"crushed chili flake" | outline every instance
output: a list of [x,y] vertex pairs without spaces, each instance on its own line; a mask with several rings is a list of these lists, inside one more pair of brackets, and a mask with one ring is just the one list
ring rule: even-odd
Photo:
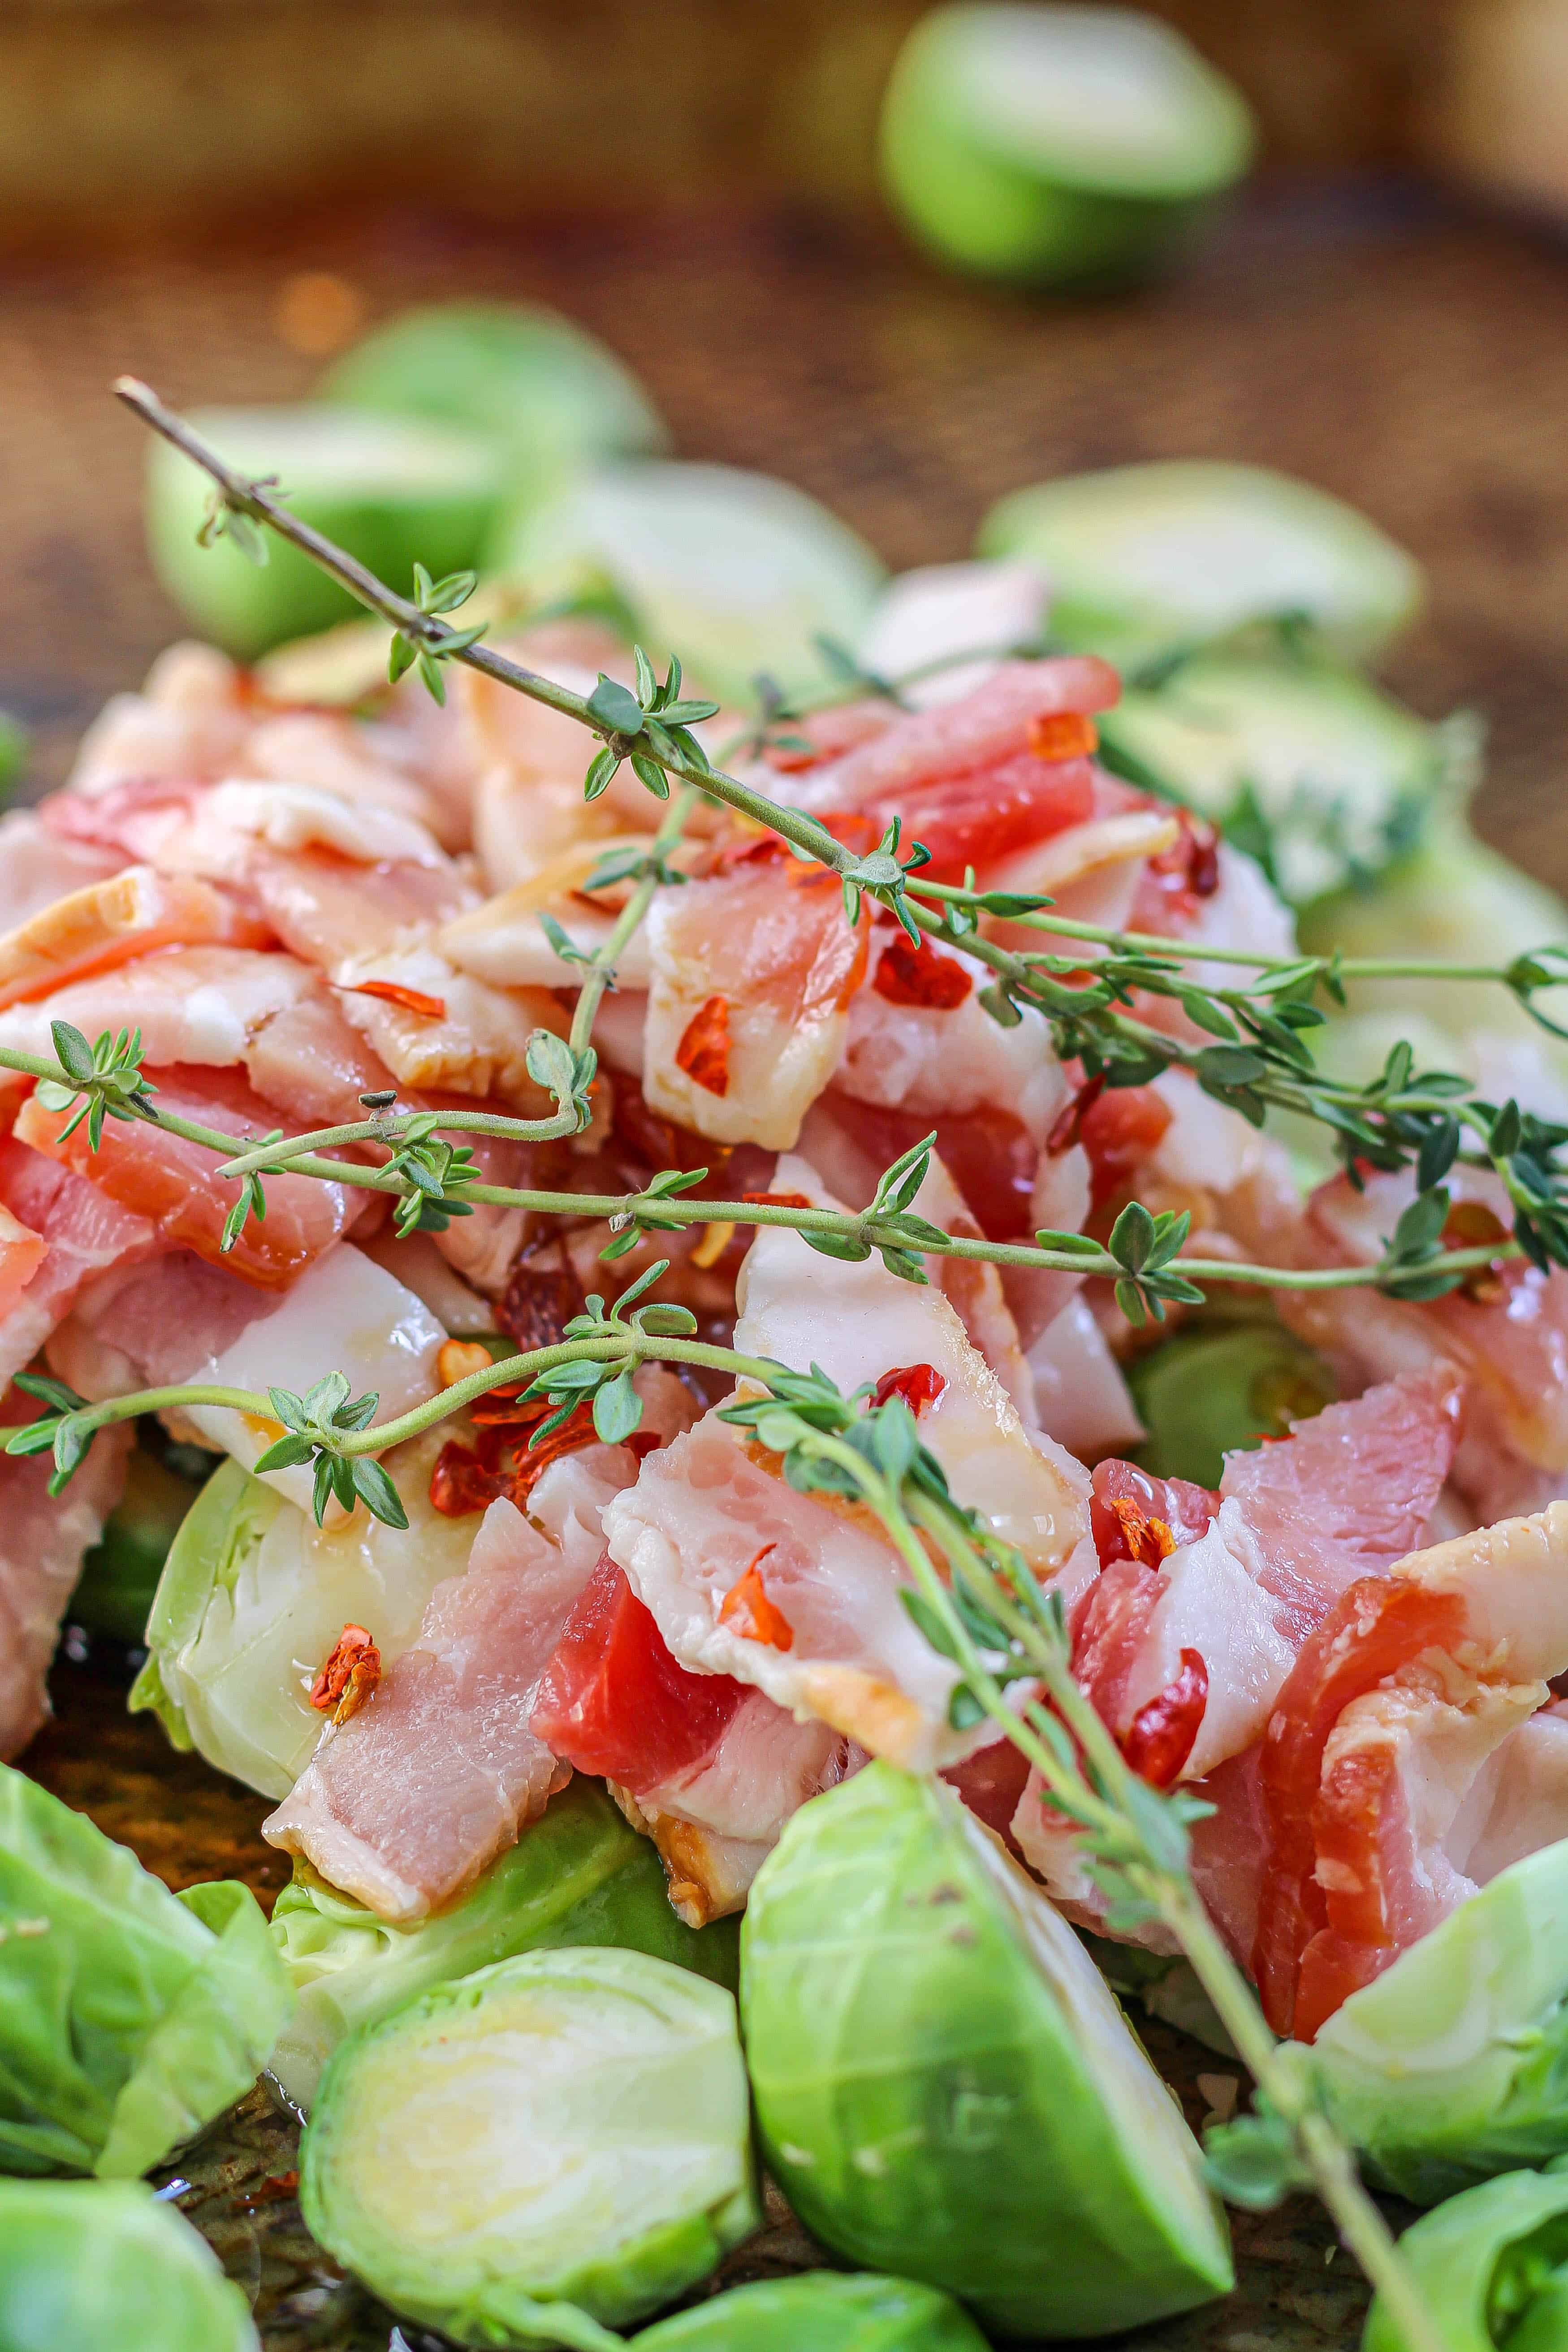
[[1108,1497],[1107,1507],[1119,1523],[1130,1559],[1155,1569],[1178,1548],[1176,1538],[1169,1524],[1162,1518],[1143,1512],[1135,1502],[1121,1496]]
[[873,1388],[869,1402],[873,1409],[887,1403],[895,1396],[902,1397],[917,1419],[926,1408],[935,1404],[943,1393],[947,1385],[945,1378],[928,1363],[919,1363],[910,1366],[889,1370],[879,1378]]
[[955,959],[939,953],[923,939],[917,946],[901,934],[883,950],[872,984],[876,993],[893,1004],[949,1011],[963,1003],[973,989],[971,976]]
[[[1449,1208],[1440,1236],[1444,1248],[1451,1250],[1500,1244],[1510,1239],[1508,1228],[1484,1202],[1460,1201]],[[1469,1271],[1458,1286],[1459,1295],[1475,1305],[1489,1306],[1500,1304],[1508,1295],[1501,1259]]]
[[729,1005],[723,995],[713,995],[707,999],[684,1029],[675,1056],[677,1066],[706,1091],[721,1097],[727,1093],[729,1082],[728,1060],[730,1048]]
[[1219,886],[1218,830],[1211,822],[1196,817],[1186,808],[1173,811],[1179,828],[1177,839],[1166,849],[1148,859],[1149,871],[1174,899],[1173,912],[1183,912],[1180,902],[1184,896],[1194,901],[1214,895]]
[[805,1210],[814,1205],[807,1196],[797,1192],[746,1192],[740,1196],[744,1204]]
[[1103,1092],[1107,1082],[1105,1073],[1099,1073],[1079,1087],[1056,1118],[1045,1139],[1047,1157],[1059,1158],[1079,1141],[1084,1117]]
[[1162,1790],[1171,1788],[1191,1754],[1206,1708],[1208,1676],[1205,1662],[1197,1649],[1183,1648],[1180,1653],[1180,1671],[1174,1679],[1136,1713],[1120,1745],[1129,1767],[1152,1786]]
[[477,1371],[483,1371],[493,1360],[489,1349],[481,1342],[449,1339],[441,1346],[437,1358],[437,1374],[442,1387],[449,1388]]
[[1026,732],[1029,748],[1038,758],[1053,763],[1089,755],[1097,749],[1099,740],[1096,727],[1089,716],[1073,710],[1040,714],[1032,720]]
[[553,1462],[586,1444],[597,1443],[590,1403],[580,1403],[566,1419],[536,1444],[530,1442],[530,1432],[554,1409],[546,1399],[520,1397],[514,1390],[492,1391],[476,1403],[472,1412],[477,1439],[472,1448],[454,1440],[443,1446],[432,1469],[428,1496],[433,1507],[446,1517],[466,1517],[502,1496],[522,1509],[538,1480]]
[[279,2174],[266,2176],[253,2187],[239,2195],[234,2201],[240,2210],[249,2210],[294,2197],[298,2193],[300,2176],[298,2169],[290,2169]]
[[319,1712],[331,1712],[333,1723],[347,1721],[369,1697],[381,1678],[382,1669],[379,1649],[366,1628],[348,1622],[320,1671],[310,1693],[310,1705]]
[[385,1002],[425,1019],[444,1021],[447,1016],[446,999],[388,981],[374,979],[361,983],[338,983],[344,992],[360,993]]
[[719,1624],[730,1626],[742,1638],[765,1644],[784,1653],[794,1648],[794,1632],[786,1618],[767,1597],[761,1576],[761,1563],[775,1547],[770,1543],[758,1551],[742,1576],[725,1595],[719,1609]]

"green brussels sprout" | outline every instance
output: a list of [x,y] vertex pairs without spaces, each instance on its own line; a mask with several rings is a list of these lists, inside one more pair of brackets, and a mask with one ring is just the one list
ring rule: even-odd
[[24,777],[31,751],[31,740],[28,731],[20,721],[7,712],[0,711],[0,803],[9,800]]
[[1352,1994],[1320,2030],[1309,2060],[1337,2126],[1359,2147],[1374,2179],[1419,2204],[1432,2203],[1495,2173],[1568,2151],[1568,1844],[1565,1840],[1511,1864],[1405,1951],[1379,1977]]
[[1256,1446],[1262,1437],[1287,1434],[1291,1422],[1312,1417],[1338,1395],[1333,1375],[1321,1357],[1271,1318],[1182,1332],[1128,1367],[1129,1386],[1148,1434],[1136,1457],[1142,1466],[1159,1476],[1183,1476],[1208,1487],[1218,1487],[1226,1451]]
[[[1460,2194],[1411,2225],[1398,2242],[1408,2269],[1451,2352],[1489,2352],[1506,2341],[1510,2352],[1564,2352],[1568,2345],[1568,2180],[1553,2167],[1550,2172],[1519,2171],[1499,2176]],[[1371,2305],[1362,2339],[1362,2352],[1408,2352],[1406,2339],[1380,2294]]]
[[261,2352],[244,2293],[226,2277],[211,2248],[183,2215],[138,2182],[0,2181],[0,2352]]
[[922,245],[942,261],[979,273],[1051,287],[1124,280],[1146,272],[1184,242],[1217,196],[1245,175],[1254,148],[1254,121],[1241,94],[1171,27],[1133,9],[1060,5],[952,5],[923,16],[899,53],[880,121],[881,169],[888,196]]
[[747,2091],[731,1996],[721,1987],[641,1953],[604,1948],[529,1951],[436,1989],[354,2033],[330,2059],[300,2147],[300,2210],[314,2236],[397,2312],[472,2343],[503,2347],[561,2343],[595,2352],[616,2342],[605,2328],[638,2318],[704,2277],[760,2221],[752,2168]]
[[29,2174],[66,2168],[111,2178],[139,2175],[191,2137],[255,2083],[294,1999],[255,1896],[241,1884],[222,1881],[172,1894],[127,1851],[20,1772],[0,1766],[0,2170]]
[[1354,662],[1378,652],[1407,624],[1424,599],[1423,576],[1415,562],[1363,515],[1310,484],[1261,467],[1212,461],[1154,461],[1064,478],[1012,492],[991,509],[981,526],[976,551],[983,556],[1023,556],[1038,561],[1053,581],[1050,634],[1071,648],[1099,652],[1127,673],[1257,625],[1287,619],[1304,625],[1327,651]]
[[464,1571],[472,1540],[472,1524],[437,1514],[428,1503],[429,1470],[443,1438],[439,1429],[388,1457],[411,1525],[395,1530],[362,1511],[335,1528],[317,1528],[305,1513],[230,1458],[213,1474],[180,1528],[160,1578],[144,1632],[150,1655],[130,1695],[132,1710],[155,1710],[176,1747],[195,1748],[213,1765],[276,1801],[290,1791],[320,1739],[323,1718],[308,1703],[312,1677],[348,1622],[367,1624],[387,1665],[412,1642],[435,1584]]
[[737,2287],[656,2324],[634,2338],[636,2352],[985,2352],[985,2339],[956,2303],[939,2290],[907,2280],[872,2274],[852,2275],[819,2271]]
[[[322,404],[290,407],[205,410],[190,420],[205,442],[245,476],[279,478],[293,515],[321,531],[400,592],[409,593],[416,560],[436,577],[473,565],[507,488],[505,464],[497,444],[447,425]],[[199,542],[212,492],[207,476],[173,446],[155,437],[147,464],[145,518],[150,559],[163,586],[195,627],[240,658],[360,613],[363,607],[303,553],[268,532],[261,563],[227,530],[207,547]]]
[[521,1951],[547,1948],[609,1945],[646,1952],[734,1989],[738,1977],[738,1921],[726,1918],[699,1931],[687,1927],[668,1903],[664,1871],[651,1844],[630,1828],[598,1783],[579,1776],[457,1902],[428,1917],[403,1925],[385,1922],[301,1864],[274,1907],[271,1933],[300,2000],[273,2052],[268,2070],[297,2109],[308,2109],[327,2059],[345,2035],[389,2013],[415,1995]]
[[70,1616],[88,1630],[132,1645],[141,1644],[162,1570],[180,1528],[202,1490],[197,1483],[180,1475],[140,1444],[129,1454],[124,1493],[108,1517],[100,1539],[86,1555],[69,1608]]
[[664,423],[635,376],[611,351],[571,320],[546,308],[510,303],[458,302],[407,310],[371,333],[331,367],[319,390],[324,399],[384,414],[419,417],[483,434],[503,446],[510,495],[535,503],[567,474],[600,458],[657,453],[668,444]]
[[886,577],[878,557],[849,528],[802,491],[773,478],[721,466],[650,462],[605,467],[572,484],[541,511],[526,508],[500,530],[489,551],[489,566],[543,600],[597,597],[624,608],[635,634],[661,667],[673,649],[696,680],[721,696],[750,699],[756,672],[765,670],[788,690],[820,685],[829,675],[816,638],[819,631],[854,646]]
[[1139,2326],[1226,2293],[1234,2282],[1223,2215],[1205,2184],[1200,2151],[1105,1983],[1070,1929],[948,1789],[877,1762],[799,1811],[757,1877],[742,1928],[742,2011],[759,2129],[769,2166],[809,2229],[850,2261],[928,2282],[960,2296],[987,2326],[1006,2335],[1084,2336]]

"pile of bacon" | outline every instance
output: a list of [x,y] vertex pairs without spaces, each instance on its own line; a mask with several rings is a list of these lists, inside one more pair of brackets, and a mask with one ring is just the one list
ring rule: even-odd
[[[1346,1402],[1227,1466],[1218,1492],[1147,1478],[1122,1458],[1142,1434],[1118,1361],[1131,1338],[1103,1285],[969,1261],[931,1260],[929,1287],[814,1253],[786,1229],[711,1225],[657,1238],[670,1296],[740,1349],[908,1397],[954,1490],[1064,1593],[1079,1677],[1137,1769],[1157,1786],[1198,1782],[1215,1809],[1195,1837],[1198,1884],[1279,2028],[1310,2034],[1346,1992],[1516,1856],[1568,1830],[1568,1727],[1552,1689],[1567,1660],[1568,1283],[1520,1265],[1428,1307],[1350,1291],[1288,1300],[1286,1316],[1332,1359]],[[460,1892],[575,1769],[603,1776],[664,1854],[676,1903],[697,1921],[735,1907],[790,1812],[872,1754],[946,1774],[1084,1923],[1101,1913],[1070,1833],[991,1728],[951,1728],[952,1666],[924,1643],[901,1603],[897,1555],[862,1510],[795,1491],[716,1410],[723,1394],[646,1368],[637,1439],[603,1445],[582,1412],[531,1449],[537,1409],[505,1393],[387,1459],[447,1566],[416,1622],[354,1624],[300,1693],[333,1718],[268,1833],[390,1918],[414,1918]],[[605,850],[646,842],[660,811],[628,774],[584,803],[585,738],[574,724],[465,671],[441,710],[409,681],[353,711],[289,702],[207,650],[177,647],[90,730],[68,787],[0,824],[0,1045],[48,1053],[51,1020],[141,1036],[158,1105],[240,1139],[355,1119],[363,1095],[544,1115],[524,1054],[537,1026],[566,1031],[581,964],[606,938],[627,886],[587,887]],[[910,942],[872,907],[851,927],[832,877],[704,803],[603,1005],[593,1126],[569,1144],[475,1143],[489,1181],[619,1196],[663,1168],[706,1169],[705,1192],[862,1208],[890,1159],[934,1128],[939,1150],[915,1206],[952,1232],[1012,1241],[1043,1227],[1103,1232],[1123,1201],[1192,1211],[1195,1249],[1300,1265],[1373,1257],[1409,1190],[1401,1178],[1329,1186],[1303,1206],[1279,1150],[1180,1076],[1106,1092],[1058,1063],[1043,1020],[1002,1028],[982,1009],[977,960]],[[297,1175],[268,1180],[267,1216],[221,1253],[234,1189],[205,1148],[110,1120],[99,1147],[0,1072],[0,1370],[40,1364],[92,1398],[192,1379],[299,1389],[335,1368],[394,1414],[471,1369],[474,1335],[499,1329],[530,1348],[656,1255],[653,1240],[605,1270],[606,1222],[489,1208],[399,1243],[381,1195]],[[1063,912],[1190,941],[1289,953],[1290,924],[1255,865],[1096,766],[1094,716],[1118,690],[1102,663],[1080,658],[982,666],[912,710],[868,700],[808,722],[810,748],[753,758],[752,779],[865,846],[898,814],[942,877],[1053,897]],[[127,1436],[101,1441],[58,1502],[38,1462],[0,1461],[0,1753],[31,1735],[62,1610],[123,1473]],[[524,639],[525,658],[584,689],[625,656],[578,624]],[[205,1406],[174,1416],[177,1433],[254,1464],[275,1431]],[[1488,1179],[1459,1177],[1461,1207],[1506,1219]],[[1039,935],[987,917],[993,937],[1029,947]],[[274,1478],[302,1507],[306,1473]]]

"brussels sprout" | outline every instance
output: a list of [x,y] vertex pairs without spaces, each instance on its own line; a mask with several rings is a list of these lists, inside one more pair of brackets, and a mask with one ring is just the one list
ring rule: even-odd
[[694,678],[726,697],[751,698],[755,672],[764,669],[788,689],[820,683],[826,674],[815,637],[819,631],[854,645],[885,577],[879,560],[853,531],[805,493],[771,477],[715,465],[647,463],[606,467],[574,484],[539,512],[525,509],[500,530],[489,551],[489,565],[544,599],[598,594],[626,608],[635,632],[661,667],[673,649]]
[[180,2212],[136,2182],[0,2181],[0,2352],[261,2352],[246,2298],[226,2276],[210,2247]]
[[1568,1843],[1563,1841],[1510,1865],[1344,2002],[1320,2030],[1310,2060],[1337,2125],[1361,2148],[1374,2177],[1415,2202],[1429,2204],[1494,2173],[1568,2151]]
[[[435,576],[473,565],[507,488],[503,457],[495,443],[450,426],[320,404],[293,407],[206,410],[193,416],[195,429],[226,459],[248,477],[279,477],[294,512],[406,593],[416,560]],[[154,439],[148,462],[145,515],[149,551],[160,582],[195,626],[241,658],[361,612],[356,601],[299,551],[268,533],[265,562],[256,562],[227,532],[207,547],[198,542],[212,489],[206,475],[168,444]]]
[[[1422,2217],[1400,2239],[1401,2252],[1427,2307],[1454,2352],[1489,2352],[1506,2340],[1512,2352],[1563,2352],[1568,2346],[1568,2179],[1553,2172],[1516,2171],[1490,2179]],[[1406,2340],[1380,2295],[1371,2305],[1363,2335],[1363,2352],[1406,2352]]]
[[332,367],[321,387],[321,397],[366,410],[424,418],[484,434],[503,446],[511,494],[535,502],[563,476],[601,457],[658,452],[668,444],[664,423],[633,374],[613,352],[571,320],[548,309],[522,304],[460,302],[408,310],[375,331]]
[[604,2326],[637,2319],[704,2276],[760,2220],[751,2168],[747,2092],[731,1996],[721,1987],[640,1953],[603,1948],[527,1952],[434,1990],[353,2035],[329,2061],[300,2147],[300,2209],[314,2236],[397,2311],[470,2343],[610,2347]]
[[1205,2187],[1198,2147],[1074,1933],[947,1789],[878,1762],[799,1811],[755,1881],[742,1931],[742,2011],[759,2126],[769,2165],[808,2228],[850,2260],[929,2282],[961,2296],[987,2326],[1007,2335],[1080,2336],[1135,2326],[1226,2293],[1233,2281],[1223,2216]]
[[1351,882],[1363,885],[1408,851],[1448,770],[1448,749],[1443,730],[1427,725],[1354,673],[1320,663],[1211,654],[1184,662],[1158,690],[1130,691],[1100,727],[1106,764],[1136,783],[1205,812],[1260,861],[1285,898],[1300,907]]
[[235,1881],[203,1885],[174,1895],[127,1851],[20,1772],[0,1766],[0,2170],[28,2173],[67,2168],[110,2178],[140,2174],[191,2137],[251,2086],[292,2006],[292,1993],[253,1895]]
[[8,802],[25,774],[31,750],[31,738],[23,724],[8,713],[0,710],[0,803]]
[[1058,5],[963,5],[941,8],[922,18],[899,55],[884,101],[880,130],[881,173],[889,197],[921,243],[941,259],[980,273],[1052,286],[1121,280],[1144,272],[1182,242],[1215,197],[1245,174],[1254,148],[1253,119],[1241,94],[1168,26],[1132,9]]
[[1401,630],[1423,601],[1423,576],[1414,560],[1360,513],[1306,482],[1260,467],[1209,461],[1156,461],[1069,477],[1015,491],[992,509],[981,527],[976,551],[984,556],[1026,556],[1040,562],[1053,582],[1052,636],[1071,647],[1100,652],[1125,671],[1232,635],[1249,625],[1289,618],[1306,624],[1328,650],[1355,661],[1376,652]]
[[985,2338],[951,2296],[912,2281],[872,2274],[851,2275],[818,2271],[736,2288],[654,2325],[633,2339],[637,2352],[985,2352]]
[[664,1872],[650,1843],[632,1830],[598,1784],[580,1776],[458,1902],[429,1917],[403,1926],[386,1923],[301,1864],[274,1907],[271,1934],[300,2000],[273,2052],[269,2070],[296,2108],[308,2108],[328,2056],[348,2033],[389,2013],[416,1994],[529,1948],[609,1945],[646,1952],[733,1988],[738,1979],[737,1921],[726,1919],[695,1932],[678,1916],[668,1902]]
[[146,1621],[167,1555],[185,1517],[202,1490],[196,1482],[182,1475],[139,1444],[128,1457],[124,1493],[106,1521],[101,1539],[86,1554],[68,1614],[89,1630],[134,1646],[143,1642]]
[[395,1530],[363,1511],[334,1528],[317,1528],[305,1513],[231,1459],[216,1469],[182,1525],[164,1566],[146,1626],[149,1658],[131,1694],[132,1709],[154,1708],[176,1746],[195,1748],[209,1762],[272,1799],[290,1790],[319,1740],[323,1719],[308,1703],[313,1675],[348,1622],[367,1624],[387,1665],[411,1643],[434,1585],[464,1570],[472,1539],[472,1523],[443,1517],[427,1504],[429,1470],[443,1437],[439,1429],[389,1457],[411,1524]]
[[1338,1395],[1332,1374],[1322,1359],[1274,1320],[1258,1320],[1218,1328],[1198,1328],[1166,1341],[1128,1367],[1129,1386],[1148,1433],[1135,1458],[1158,1476],[1182,1476],[1211,1488],[1219,1486],[1226,1451],[1256,1446],[1263,1437],[1287,1434],[1293,1421],[1312,1417]]

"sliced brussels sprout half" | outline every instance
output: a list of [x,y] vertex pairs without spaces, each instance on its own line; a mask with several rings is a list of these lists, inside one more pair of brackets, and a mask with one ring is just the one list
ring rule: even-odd
[[431,1916],[404,1925],[389,1924],[300,1864],[272,1911],[271,1935],[300,2000],[273,2052],[268,2070],[297,2110],[309,2109],[326,2060],[349,2033],[386,2015],[416,1995],[524,1950],[608,1945],[645,1952],[734,1989],[738,1979],[738,1921],[725,1919],[699,1931],[687,1927],[669,1905],[664,1872],[651,1843],[633,1831],[597,1783],[579,1776],[462,1897]]
[[832,675],[816,639],[820,632],[853,648],[885,577],[879,559],[850,529],[805,492],[768,476],[715,465],[653,462],[605,467],[571,486],[542,509],[526,509],[500,529],[489,550],[489,566],[544,600],[597,597],[619,607],[661,671],[673,649],[693,678],[719,695],[751,703],[757,673],[765,671],[787,691],[821,684]]
[[203,1488],[139,1444],[128,1456],[124,1492],[106,1520],[100,1539],[86,1555],[68,1613],[89,1631],[133,1646],[143,1642],[147,1618],[166,1559],[183,1523]]
[[1242,95],[1170,26],[1131,8],[1040,5],[942,6],[922,18],[899,53],[879,123],[882,178],[891,202],[921,244],[940,259],[978,273],[1049,286],[1124,279],[1150,269],[1183,242],[1215,197],[1244,176],[1254,149],[1253,120]]
[[300,2147],[300,2209],[314,2236],[397,2312],[467,2341],[496,2346],[613,2347],[605,2329],[638,2319],[704,2277],[760,2221],[752,2173],[747,2088],[731,1996],[721,1987],[641,1953],[606,1949],[530,1951],[437,1989],[353,2034],[329,2062]]
[[226,2279],[212,2249],[181,2212],[138,2182],[0,2181],[0,2352],[262,2352],[242,2289]]
[[878,1762],[799,1811],[757,1877],[742,1929],[742,2010],[759,2128],[768,2164],[805,2222],[823,2242],[856,2263],[919,2279],[962,2297],[987,2327],[1007,2336],[1084,2336],[1141,2326],[1226,2293],[1234,2283],[1224,2217],[1206,2187],[1197,2145],[1079,1939],[950,1790]]
[[1424,598],[1423,574],[1414,560],[1362,514],[1307,482],[1261,467],[1221,461],[1152,461],[1064,478],[1013,491],[990,510],[981,527],[976,551],[984,556],[1026,556],[1040,562],[1053,582],[1052,636],[1070,647],[1100,653],[1128,674],[1259,624],[1297,623],[1341,658],[1359,661],[1379,651],[1410,621]]
[[[1521,2171],[1501,2175],[1459,2194],[1411,2226],[1398,2241],[1408,2270],[1452,2352],[1490,2352],[1506,2342],[1511,2352],[1564,2352],[1568,2345],[1568,2180],[1554,2166],[1548,2172]],[[1362,2352],[1410,2352],[1406,2338],[1381,2294],[1370,2307],[1362,2340]]]
[[735,2288],[642,2330],[634,2340],[636,2352],[985,2352],[986,2339],[953,2299],[931,2287],[901,2278],[816,2271]]
[[292,2005],[293,1995],[254,1895],[235,1881],[200,1885],[175,1895],[91,1822],[17,1771],[0,1765],[0,2170],[29,2174],[66,2169],[123,2179],[144,2171],[190,2138],[253,2084]]
[[1255,1448],[1264,1438],[1287,1435],[1293,1422],[1312,1417],[1338,1395],[1334,1377],[1323,1359],[1275,1321],[1259,1319],[1217,1328],[1200,1328],[1178,1335],[1132,1362],[1126,1372],[1135,1404],[1148,1433],[1136,1456],[1142,1465],[1159,1476],[1183,1476],[1210,1488],[1218,1487],[1227,1451]]
[[[435,577],[473,566],[508,488],[504,455],[492,440],[439,423],[318,404],[292,407],[204,410],[190,418],[196,432],[229,463],[250,478],[277,478],[293,514],[352,553],[396,590],[408,593],[416,560]],[[163,587],[195,627],[240,658],[361,613],[357,602],[299,551],[257,525],[200,543],[212,490],[206,475],[171,446],[154,438],[147,465],[145,520],[151,562]]]

